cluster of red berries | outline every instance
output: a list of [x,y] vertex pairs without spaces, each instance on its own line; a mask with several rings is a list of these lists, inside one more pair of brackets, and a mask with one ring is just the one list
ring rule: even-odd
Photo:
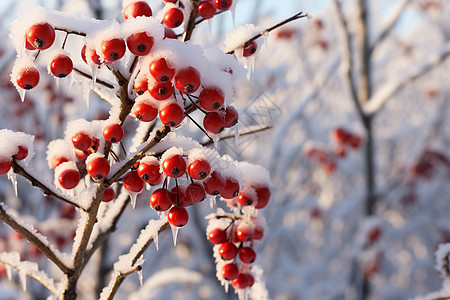
[[[8,145],[5,147],[7,147],[0,157],[0,175],[7,174],[11,168],[13,160],[17,161],[21,161],[25,159],[29,156],[30,147],[32,147],[32,140],[28,140],[28,136],[23,133],[18,132],[18,133],[5,129],[0,130],[0,140],[7,141]],[[27,139],[24,138],[27,137]]]
[[443,166],[450,172],[450,161],[447,156],[435,150],[430,149],[426,149],[420,156],[417,162],[413,164],[410,168],[410,173],[415,177],[419,178],[423,178],[429,180],[432,178],[434,173],[437,166]]
[[216,258],[217,275],[220,280],[231,283],[235,290],[239,290],[252,287],[255,281],[252,271],[252,265],[255,261],[257,256],[254,247],[254,242],[262,239],[264,234],[264,228],[254,216],[247,220],[242,214],[237,216],[215,216],[219,219],[212,219],[208,227],[207,236],[211,243],[215,245],[214,250]]

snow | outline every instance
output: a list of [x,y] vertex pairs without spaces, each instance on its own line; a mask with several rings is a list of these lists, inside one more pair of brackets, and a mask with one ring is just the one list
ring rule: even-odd
[[78,133],[82,132],[88,135],[92,138],[93,137],[97,138],[99,141],[98,151],[101,152],[103,151],[105,143],[103,136],[103,130],[105,122],[100,120],[88,121],[84,119],[79,119],[71,121],[67,124],[67,128],[65,132],[65,138],[68,145],[72,145],[72,137]]
[[26,158],[20,161],[21,165],[27,166],[33,157],[35,153],[34,148],[34,136],[21,132],[16,132],[6,129],[0,129],[0,140],[2,141],[0,144],[0,157],[10,158],[17,153],[19,146],[25,146],[28,150],[28,154]]
[[135,18],[130,18],[126,20],[121,24],[123,33],[125,37],[127,37],[135,33],[142,32],[146,32],[150,36],[154,37],[154,43],[156,44],[163,40],[164,36],[164,26],[153,17],[139,17]]
[[59,157],[59,156],[67,158],[68,160],[72,160],[75,161],[76,159],[72,149],[69,145],[66,140],[61,139],[57,139],[50,142],[47,147],[47,160],[49,168],[52,168],[52,159],[55,157]]
[[[225,53],[230,51],[235,50],[235,54],[239,57],[242,57],[242,52],[243,46],[247,40],[258,34],[264,30],[252,24],[245,24],[247,25],[242,25],[235,28],[230,32],[226,34],[225,39],[221,48]],[[254,41],[258,44],[256,55],[262,43],[262,41],[266,38],[263,36]],[[239,52],[238,49],[242,49]]]
[[62,187],[61,186],[59,182],[59,177],[62,172],[69,169],[76,170],[78,173],[78,169],[76,163],[73,161],[68,161],[62,163],[55,168],[54,177],[54,182],[55,186],[59,187],[62,191],[68,191]]
[[17,58],[14,63],[11,73],[10,77],[11,81],[16,88],[17,90],[20,94],[22,102],[24,101],[25,95],[25,90],[20,87],[17,83],[17,78],[18,74],[24,70],[32,69],[36,69],[36,65],[34,61],[33,57],[27,56],[22,56],[24,57]]

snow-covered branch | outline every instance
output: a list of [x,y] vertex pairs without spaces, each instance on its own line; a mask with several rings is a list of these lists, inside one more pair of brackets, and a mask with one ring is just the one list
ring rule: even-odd
[[0,262],[1,262],[7,265],[7,268],[13,267],[19,271],[20,278],[25,291],[26,289],[26,275],[34,279],[40,283],[45,287],[52,293],[58,297],[60,296],[60,290],[55,284],[53,279],[48,277],[48,275],[44,272],[39,270],[37,264],[33,262],[25,261],[20,261],[20,254],[16,252],[4,252],[0,254]]
[[35,228],[31,225],[26,223],[17,216],[17,213],[10,210],[5,209],[5,205],[2,203],[0,203],[0,219],[6,224],[19,233],[35,246],[46,256],[54,263],[58,266],[58,268],[66,274],[73,273],[71,268],[65,260],[69,260],[64,258],[62,253],[49,243],[46,237],[37,232]]
[[450,57],[450,45],[446,45],[446,47],[436,55],[431,56],[429,60],[423,63],[411,73],[407,76],[396,80],[389,81],[389,83],[386,83],[384,87],[380,88],[363,107],[364,112],[369,115],[375,115],[379,111],[380,111],[387,101],[409,84],[422,77],[427,74],[435,68],[439,66],[444,62]]

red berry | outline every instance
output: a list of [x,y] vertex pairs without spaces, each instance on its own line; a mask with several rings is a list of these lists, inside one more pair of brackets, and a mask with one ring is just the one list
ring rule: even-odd
[[164,172],[167,176],[177,178],[183,175],[186,171],[186,163],[184,159],[181,155],[177,154],[165,159],[162,163],[162,168]]
[[168,215],[168,220],[171,225],[179,227],[182,227],[187,224],[187,223],[189,219],[189,215],[187,211],[184,207],[174,206],[169,210]]
[[169,209],[172,205],[172,197],[169,190],[160,188],[162,189],[158,189],[153,192],[150,198],[150,203],[153,209],[157,211],[165,211]]
[[159,111],[159,116],[163,124],[173,127],[177,126],[181,123],[184,118],[184,109],[176,103],[172,103],[167,105]]
[[160,82],[155,84],[148,88],[148,90],[150,94],[154,99],[159,100],[165,100],[169,98],[173,93],[173,86],[171,82]]
[[347,154],[346,149],[344,145],[338,145],[334,150],[334,152],[337,157],[344,158]]
[[123,137],[124,132],[122,127],[121,125],[117,123],[106,125],[103,130],[103,135],[106,140],[112,143],[117,143],[121,141]]
[[266,186],[256,186],[254,188],[257,194],[257,202],[255,206],[255,208],[259,209],[263,208],[267,205],[269,201],[271,196],[271,192],[269,188]]
[[89,149],[92,143],[92,138],[88,135],[87,134],[82,132],[77,132],[72,138],[73,147],[79,150],[85,151]]
[[126,19],[131,18],[135,18],[140,16],[151,17],[152,15],[152,11],[149,5],[144,1],[135,1],[137,2],[133,2],[126,6],[123,10],[124,18]]
[[239,270],[236,264],[234,263],[227,263],[229,264],[225,264],[222,268],[222,273],[223,277],[227,280],[233,280],[237,278],[239,274]]
[[361,143],[361,138],[357,135],[351,135],[348,142],[352,148],[356,149],[359,148],[359,147]]
[[4,158],[0,158],[0,175],[6,174],[10,170],[12,165],[12,161],[10,159]]
[[36,50],[36,47],[27,40],[29,39],[25,39],[25,48],[28,50]]
[[242,247],[239,251],[239,259],[240,259],[242,263],[253,263],[256,258],[256,254],[252,247]]
[[199,103],[201,107],[208,111],[217,111],[224,103],[224,96],[222,90],[221,90],[217,88],[204,88],[200,94],[199,95]]
[[249,281],[248,286],[248,287],[252,287],[254,285],[255,281],[255,280],[252,274],[246,273],[245,274],[247,277]]
[[19,144],[18,149],[17,153],[12,157],[16,160],[21,160],[25,159],[28,155],[28,148],[25,146],[20,145]]
[[335,170],[336,168],[336,163],[333,161],[329,161],[331,162],[328,162],[323,166],[324,172],[328,175],[332,174]]
[[222,259],[225,260],[230,260],[235,258],[238,252],[238,248],[233,243],[229,242],[224,242],[219,248],[219,253]]
[[226,231],[220,228],[213,228],[208,234],[208,238],[212,244],[222,244],[226,242],[227,240],[227,235]]
[[73,68],[73,63],[69,56],[61,54],[56,57],[51,61],[50,66],[50,70],[52,74],[56,77],[63,78],[70,74],[72,72]]
[[221,113],[217,112],[209,112],[204,116],[203,123],[204,128],[208,133],[219,134],[225,127],[225,119]]
[[230,8],[232,4],[232,0],[215,0],[214,3],[216,8],[223,11],[230,9]]
[[256,51],[257,49],[257,45],[255,41],[252,41],[248,46],[244,47],[243,52],[243,56],[246,57],[252,56]]
[[240,191],[237,198],[238,201],[241,206],[248,206],[252,205],[257,202],[257,195],[254,189],[249,189],[247,188]]
[[62,163],[65,162],[69,161],[70,160],[65,157],[61,156],[53,156],[51,160],[51,164],[53,169],[55,168]]
[[152,76],[158,81],[160,82],[164,82],[171,81],[173,78],[175,74],[175,69],[169,67],[165,58],[159,58],[161,59],[154,60],[149,66],[149,71]]
[[149,183],[154,183],[158,181],[161,176],[160,169],[160,167],[158,161],[155,161],[151,162],[141,162],[137,170],[138,174],[142,181]]
[[26,35],[27,39],[36,49],[43,50],[51,47],[55,39],[55,32],[53,28],[50,24],[46,23],[42,23],[40,24],[36,24],[32,26],[27,30]]
[[340,127],[338,127],[332,131],[332,138],[338,142],[341,143],[347,143],[350,137],[350,135],[344,128]]
[[87,164],[86,163],[86,168],[89,175],[95,180],[100,180],[107,176],[108,175],[110,170],[110,166],[107,160],[103,157],[96,157],[90,160],[89,160]]
[[164,27],[164,38],[173,39],[177,39],[177,36],[173,30],[167,27]]
[[168,27],[171,28],[176,28],[180,26],[183,22],[184,18],[184,16],[183,12],[179,9],[175,7],[168,9],[165,13],[163,19],[164,24]]
[[171,189],[172,204],[175,206],[186,207],[190,206],[191,204],[187,199],[185,193],[185,187],[179,185],[178,188],[176,186]]
[[228,128],[229,128],[233,126],[238,123],[238,111],[232,106],[230,106],[225,109],[225,127]]
[[127,190],[133,192],[138,193],[142,191],[144,187],[144,183],[140,178],[137,171],[130,171],[124,176],[123,181],[123,187]]
[[144,94],[144,92],[148,90],[148,84],[147,77],[145,76],[138,76],[134,84],[134,88],[137,94],[140,95]]
[[201,1],[198,7],[198,14],[202,17],[206,19],[212,18],[215,14],[216,12],[216,8],[211,2],[207,1]]
[[147,55],[150,51],[154,44],[154,39],[152,36],[148,36],[146,32],[138,32],[129,36],[126,41],[128,48],[132,54],[139,56],[143,56]]
[[184,93],[190,94],[196,92],[200,85],[200,73],[195,68],[191,67],[187,67],[187,68],[181,70],[177,72],[176,76],[174,77],[174,81],[175,87],[179,90]]
[[87,156],[88,156],[92,153],[91,149],[89,149],[85,151],[77,149],[74,149],[75,157],[76,155],[77,160],[81,160],[87,158]]
[[87,55],[93,63],[97,65],[101,65],[101,62],[100,57],[96,52],[94,49],[87,49],[86,45],[84,45],[81,50],[81,56],[83,60],[86,64],[89,64],[87,60]]
[[245,242],[253,240],[255,233],[255,228],[254,224],[252,224],[241,222],[243,223],[240,223],[236,230],[236,235],[239,240],[243,242]]
[[224,190],[226,182],[225,178],[219,173],[217,171],[213,171],[210,176],[206,178],[203,182],[206,192],[211,195],[218,195]]
[[34,67],[28,67],[19,71],[17,75],[16,80],[17,85],[23,89],[29,90],[30,89],[34,88],[39,82],[40,76],[38,70]]
[[105,202],[109,202],[113,200],[115,196],[115,192],[113,188],[112,187],[108,187],[104,192],[102,197],[102,201]]
[[373,227],[367,234],[367,238],[370,243],[374,243],[375,242],[380,238],[381,234],[382,233],[380,228],[378,227]]
[[163,0],[164,2],[169,3],[175,3],[179,0]]
[[103,41],[101,45],[103,55],[104,55],[106,61],[112,62],[120,59],[124,56],[126,49],[126,45],[123,39],[119,38],[111,38],[113,39]]
[[78,184],[80,180],[80,172],[74,169],[66,169],[61,172],[58,177],[58,181],[61,186],[65,189],[71,189],[75,188]]
[[211,170],[211,166],[207,160],[203,159],[198,159],[193,161],[193,162],[189,164],[188,171],[189,176],[193,179],[202,180],[206,178],[209,174]]
[[192,205],[193,204],[198,203],[205,199],[206,195],[206,192],[204,188],[201,184],[197,183],[190,183],[186,188],[185,193],[187,201]]
[[262,225],[258,224],[256,224],[255,227],[254,240],[261,240],[263,238],[264,234],[264,229]]
[[238,196],[240,187],[239,181],[234,178],[230,177],[226,177],[226,181],[224,189],[220,194],[223,198],[228,199],[230,199]]
[[154,120],[158,114],[158,110],[156,106],[147,102],[138,102],[140,103],[136,103],[133,107],[133,110],[136,117],[139,121],[145,122],[149,122]]
[[250,280],[247,275],[248,274],[243,273],[239,273],[239,274],[236,279],[233,280],[232,283],[233,288],[238,289],[244,289],[248,287],[249,287],[250,281]]

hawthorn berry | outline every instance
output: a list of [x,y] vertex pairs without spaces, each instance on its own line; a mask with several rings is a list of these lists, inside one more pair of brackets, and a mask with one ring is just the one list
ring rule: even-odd
[[209,112],[204,116],[203,123],[204,128],[207,132],[215,134],[218,134],[224,130],[225,126],[225,119],[223,115],[218,112]]
[[108,175],[110,170],[110,166],[106,158],[102,157],[95,157],[87,162],[86,164],[86,168],[89,175],[95,180],[100,180],[104,178]]
[[165,211],[169,209],[172,205],[172,199],[171,192],[170,191],[166,189],[161,188],[156,190],[155,190],[152,194],[150,198],[150,203],[153,209],[157,211]]
[[261,240],[263,238],[264,234],[264,229],[262,225],[258,224],[255,225],[254,240]]
[[101,65],[102,64],[100,56],[98,55],[94,49],[87,49],[87,47],[88,46],[84,45],[81,50],[81,56],[83,60],[86,64],[91,64],[87,61],[87,57],[89,57],[90,61],[95,64],[97,65]]
[[78,184],[80,180],[80,172],[74,169],[66,169],[61,172],[58,177],[58,181],[61,186],[65,189],[71,189],[75,188]]
[[127,45],[128,48],[131,53],[138,56],[143,56],[147,55],[150,51],[154,44],[154,39],[151,35],[150,37],[146,32],[138,32],[129,36],[126,41]]
[[253,263],[256,258],[256,254],[252,247],[241,247],[239,251],[239,259],[240,259],[242,263]]
[[127,190],[133,192],[138,193],[142,191],[144,187],[144,183],[140,178],[137,171],[130,171],[124,176],[123,181],[123,187]]
[[224,190],[226,182],[225,178],[218,172],[217,171],[213,171],[210,175],[210,176],[206,178],[203,182],[203,184],[207,193],[207,194],[214,195],[218,195]]
[[226,177],[224,190],[220,193],[221,196],[226,199],[230,199],[238,196],[240,188],[240,185],[238,180],[234,178],[230,177]]
[[332,131],[332,135],[331,133],[333,139],[340,143],[347,143],[350,137],[350,135],[345,129],[341,127],[338,127]]
[[239,274],[239,270],[237,265],[234,263],[229,263],[222,266],[222,273],[223,277],[227,280],[233,280],[237,278]]
[[235,258],[238,252],[238,249],[234,243],[230,242],[224,242],[219,248],[219,254],[223,260],[230,260]]
[[102,52],[105,58],[105,61],[113,62],[114,61],[121,59],[124,55],[126,51],[126,45],[123,39],[119,38],[113,38],[108,40],[104,40],[101,45]]
[[182,92],[185,93],[190,94],[196,92],[199,87],[201,82],[200,79],[200,75],[199,71],[194,68],[190,66],[188,67],[178,71],[174,78],[174,83],[176,88]]
[[186,188],[185,193],[187,201],[191,204],[195,204],[200,202],[204,200],[206,196],[206,192],[203,186],[199,183],[190,183]]
[[348,141],[348,142],[352,148],[356,149],[359,148],[359,147],[361,143],[361,138],[357,135],[351,135]]
[[127,5],[123,10],[124,17],[125,19],[132,18],[141,17],[139,16],[151,17],[152,15],[152,11],[150,6],[144,1],[136,1]]
[[0,175],[6,174],[11,169],[12,165],[12,161],[9,159],[2,157],[0,157]]
[[201,1],[199,5],[198,6],[198,14],[202,17],[206,19],[212,18],[215,15],[216,11],[216,7],[211,2],[207,1]]
[[246,57],[252,56],[257,50],[257,43],[254,41],[253,41],[247,45],[243,49],[243,56]]
[[36,47],[27,40],[29,39],[25,39],[25,48],[28,50],[36,50]]
[[185,193],[185,187],[179,185],[177,188],[176,186],[171,189],[172,203],[174,206],[187,207],[191,205],[191,204],[187,199]]
[[54,169],[59,165],[64,162],[66,162],[70,160],[63,156],[53,156],[51,160],[51,164],[53,169]]
[[228,128],[229,128],[237,124],[238,122],[238,111],[232,106],[230,106],[225,109],[225,127]]
[[163,107],[159,112],[159,116],[162,123],[169,126],[173,127],[177,126],[181,123],[184,118],[184,109],[176,103],[171,103]]
[[171,68],[168,64],[165,58],[160,58],[158,59],[153,61],[149,66],[149,71],[152,76],[158,81],[160,82],[164,82],[171,81],[173,78],[175,74],[175,69]]
[[115,192],[113,188],[112,187],[108,187],[104,192],[102,197],[102,201],[105,202],[109,202],[113,200],[115,196]]
[[117,123],[113,123],[108,125],[104,127],[103,132],[103,137],[108,141],[112,143],[117,143],[121,141],[123,137],[124,133],[123,129],[121,125]]
[[148,84],[147,77],[145,76],[138,76],[134,83],[134,88],[137,95],[141,95],[145,93],[144,92],[148,90]]
[[73,63],[70,57],[66,55],[62,54],[60,55],[59,55],[54,58],[53,59],[50,64],[50,70],[52,74],[56,77],[63,78],[65,77],[71,73],[73,69]]
[[245,242],[250,241],[254,239],[255,232],[255,228],[254,224],[252,224],[243,222],[241,223],[240,223],[236,229],[236,235],[239,241]]
[[204,88],[199,95],[199,103],[202,108],[208,111],[217,111],[224,103],[224,96],[222,91],[218,88]]
[[184,159],[181,155],[177,154],[163,160],[162,164],[162,168],[164,172],[167,176],[177,178],[183,175],[186,171],[186,163]]
[[173,86],[171,82],[159,82],[149,87],[148,90],[150,94],[154,99],[159,100],[165,100],[169,98],[173,93]]
[[26,146],[20,145],[18,147],[17,153],[13,155],[13,158],[16,160],[21,160],[25,159],[28,155],[28,148]]
[[254,277],[253,275],[249,273],[245,273],[245,274],[247,277],[249,282],[248,283],[248,287],[252,287],[254,285],[255,281]]
[[250,283],[250,279],[249,279],[247,274],[241,272],[237,277],[237,278],[232,281],[232,284],[233,288],[238,289],[244,289],[248,287],[249,287]]
[[40,24],[36,24],[32,26],[28,29],[26,33],[26,37],[29,43],[33,45],[36,49],[40,50],[44,50],[50,48],[54,42],[55,38],[55,30],[50,24],[46,23],[42,23]]
[[208,232],[208,238],[212,244],[222,244],[226,242],[227,240],[227,235],[226,231],[220,228],[215,228]]
[[72,143],[74,147],[75,148],[79,150],[85,151],[89,149],[91,145],[93,140],[92,139],[89,135],[83,132],[79,132],[72,136]]
[[184,14],[183,13],[179,8],[173,7],[172,7],[165,12],[163,19],[164,24],[168,27],[171,28],[176,28],[180,26],[183,22],[184,18]]
[[179,227],[182,227],[187,224],[187,223],[189,219],[189,215],[185,207],[174,206],[169,210],[168,215],[168,220],[171,225]]
[[207,160],[203,159],[197,159],[195,160],[189,164],[188,168],[188,172],[189,176],[193,179],[202,180],[204,179],[210,174],[211,170],[211,166],[210,164]]
[[238,195],[237,198],[238,201],[241,206],[248,206],[252,205],[257,202],[257,195],[254,189],[246,188],[242,190],[241,190]]
[[137,170],[138,174],[142,181],[149,183],[154,183],[158,181],[161,176],[160,169],[160,167],[158,161],[155,161],[151,162],[141,162]]
[[29,90],[35,87],[39,82],[40,76],[38,70],[34,67],[28,67],[19,71],[16,77],[16,81],[17,85],[23,89]]
[[77,160],[81,160],[86,158],[92,153],[91,149],[85,150],[74,149],[74,153],[77,159]]
[[154,120],[158,114],[158,110],[156,106],[150,103],[146,102],[138,102],[140,103],[136,103],[133,107],[133,111],[137,119],[142,122],[149,122]]
[[173,30],[167,27],[164,27],[164,40],[165,38],[172,39],[177,39],[177,36]]
[[271,196],[271,192],[269,188],[269,187],[262,185],[264,186],[253,186],[256,192],[257,196],[257,202],[255,206],[255,208],[259,209],[263,208],[267,205],[269,201]]
[[175,3],[179,0],[163,0],[164,2],[169,3]]
[[215,7],[220,10],[224,11],[230,9],[230,8],[232,4],[232,0],[214,0]]

